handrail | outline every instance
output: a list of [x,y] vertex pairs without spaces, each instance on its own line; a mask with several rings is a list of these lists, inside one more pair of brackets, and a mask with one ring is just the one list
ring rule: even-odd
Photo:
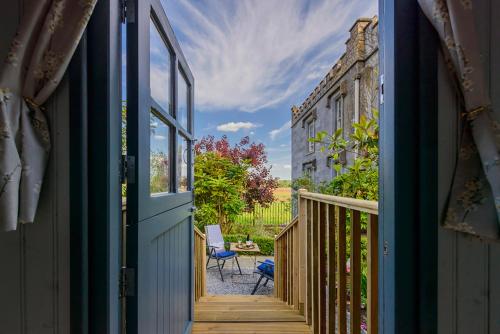
[[[361,334],[362,319],[366,321],[369,334],[378,334],[378,202],[313,193],[300,189],[298,199],[299,213],[297,218],[284,228],[275,238],[275,295],[304,315],[313,332],[320,334],[337,332],[341,334],[347,334],[347,319],[350,319],[351,333]],[[367,288],[366,317],[362,313],[361,297],[362,293],[361,288],[363,265],[367,268]],[[362,235],[362,222],[366,220],[366,235]],[[362,258],[364,244],[366,247],[366,259]],[[362,243],[362,238],[366,238],[366,243]],[[347,261],[351,270],[347,271]]]
[[205,234],[201,232],[201,230],[195,226],[194,227],[194,231],[196,235],[205,240],[206,240],[206,236]]
[[336,196],[309,192],[304,191],[300,191],[300,196],[305,199],[309,199],[318,201],[324,203],[330,204],[367,213],[374,214],[378,214],[378,201],[373,201],[363,200],[345,197]]
[[206,236],[194,225],[194,282],[195,284],[194,289],[195,301],[198,301],[202,296],[206,295]]
[[278,238],[284,234],[296,224],[298,224],[298,217],[294,217],[292,221],[283,228],[278,235],[275,236],[275,238]]

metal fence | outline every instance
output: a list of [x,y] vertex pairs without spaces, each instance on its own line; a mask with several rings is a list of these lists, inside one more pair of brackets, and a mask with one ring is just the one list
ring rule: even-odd
[[273,203],[267,207],[263,207],[259,205],[256,205],[253,211],[248,212],[244,212],[237,217],[235,221],[236,224],[249,224],[254,226],[257,225],[283,225],[288,224],[292,218],[291,201],[279,201]]

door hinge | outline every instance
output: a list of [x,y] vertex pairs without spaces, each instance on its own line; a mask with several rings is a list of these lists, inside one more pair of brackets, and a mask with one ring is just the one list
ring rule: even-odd
[[126,22],[127,14],[127,0],[122,0],[120,1],[121,5],[121,9],[120,14],[121,23],[125,23]]
[[121,163],[120,180],[122,184],[125,184],[126,182],[131,183],[135,183],[135,158],[134,156],[122,155]]
[[384,76],[382,73],[380,76],[380,104],[383,104],[384,102]]
[[119,287],[120,291],[120,297],[125,297],[134,296],[135,294],[135,269],[133,268],[122,267],[121,270]]
[[120,14],[121,18],[121,23],[133,23],[134,21],[135,12],[134,7],[134,1],[132,0],[120,0],[121,6]]
[[389,245],[388,241],[384,241],[383,252],[384,256],[388,256],[389,254]]

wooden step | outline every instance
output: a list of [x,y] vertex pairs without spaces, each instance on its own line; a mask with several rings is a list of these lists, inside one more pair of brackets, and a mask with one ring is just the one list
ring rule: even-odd
[[295,334],[310,334],[311,332],[308,326],[303,322],[257,323],[229,323],[195,322],[192,330],[192,334],[250,334],[254,333],[259,334],[267,333],[272,334],[286,333]]
[[241,333],[245,334],[254,333],[267,333],[271,334],[286,333],[310,333],[310,329],[305,323],[305,319],[298,311],[294,310],[287,304],[273,297],[263,296],[220,295],[218,296],[203,296],[195,305],[195,322],[193,326],[193,333],[197,333],[216,334],[220,333],[231,334]]
[[253,302],[266,303],[284,303],[273,297],[269,296],[255,295],[208,295],[200,298],[199,303],[208,302],[225,302],[223,303],[232,302],[242,302],[249,303]]
[[253,310],[245,310],[236,310],[228,312],[212,311],[195,311],[195,317],[196,321],[205,322],[291,322],[298,321],[296,322],[304,321],[304,317],[299,312],[291,310],[289,311],[273,311],[261,310],[257,311]]

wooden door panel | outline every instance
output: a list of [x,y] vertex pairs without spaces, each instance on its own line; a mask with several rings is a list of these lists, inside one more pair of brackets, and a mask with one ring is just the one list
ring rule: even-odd
[[[135,270],[136,285],[134,295],[127,298],[127,333],[161,333],[178,334],[189,332],[193,316],[193,227],[192,217],[193,195],[192,190],[193,100],[194,80],[189,68],[159,0],[133,0],[134,18],[127,22],[127,145],[127,154],[135,158],[134,177],[128,180],[127,199],[127,266]],[[184,85],[179,91],[179,80]],[[163,74],[164,80],[155,80]],[[179,103],[179,94],[183,100]]]
[[139,255],[143,279],[139,281],[138,291],[143,291],[139,304],[139,320],[141,333],[183,333],[191,321],[191,309],[193,302],[191,297],[191,286],[192,274],[191,269],[192,249],[191,245],[192,235],[191,218],[188,205],[176,210],[151,218],[141,224],[139,230],[139,238],[142,242],[139,249]]

